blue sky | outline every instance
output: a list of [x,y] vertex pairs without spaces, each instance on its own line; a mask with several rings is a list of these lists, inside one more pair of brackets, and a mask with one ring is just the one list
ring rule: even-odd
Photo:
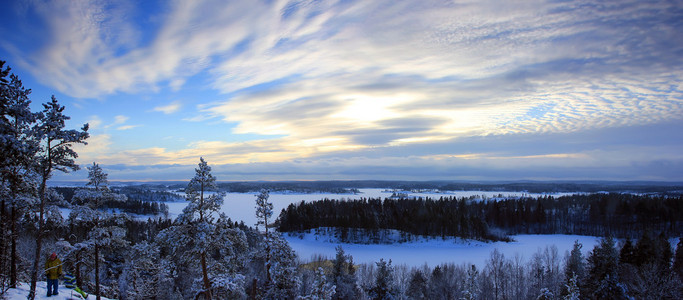
[[[87,122],[91,125],[90,145],[78,149],[80,165],[99,162],[114,180],[188,180],[201,155],[209,162],[219,180],[443,179],[448,180],[683,180],[683,5],[676,1],[274,1],[5,1],[0,16],[0,56],[33,92],[31,98],[36,108],[53,94],[65,105],[73,129]],[[59,180],[83,180],[86,171],[54,177]]]

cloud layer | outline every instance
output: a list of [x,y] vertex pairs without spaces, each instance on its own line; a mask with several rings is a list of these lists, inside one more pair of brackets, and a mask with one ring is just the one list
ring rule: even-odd
[[[577,178],[582,174],[594,174],[591,164],[613,169],[614,177],[625,169],[652,168],[654,159],[682,172],[683,158],[673,150],[683,145],[642,144],[615,146],[619,141],[588,143],[585,138],[600,133],[667,124],[663,140],[675,136],[683,116],[683,8],[670,1],[519,1],[234,1],[170,1],[166,7],[144,10],[129,3],[42,1],[19,13],[36,15],[45,24],[51,38],[22,56],[11,42],[3,45],[43,83],[76,98],[102,98],[119,93],[135,94],[144,91],[193,89],[192,81],[200,77],[216,95],[209,100],[196,102],[194,116],[176,122],[223,122],[233,134],[254,135],[249,141],[195,140],[179,151],[158,147],[102,151],[86,157],[113,164],[191,165],[203,154],[215,163],[253,167],[272,166],[304,173],[332,167],[352,175],[355,167],[372,166],[387,173],[416,172],[406,166],[415,165],[449,177],[451,168],[490,176],[496,172],[474,170],[492,170],[515,177],[513,169],[526,167],[547,170],[572,166]],[[189,107],[168,99],[158,102],[150,112],[170,115]],[[519,154],[504,147],[539,149],[522,143],[529,137],[557,145]],[[581,148],[552,138],[572,135]],[[109,133],[102,133],[97,142],[109,148]],[[117,129],[134,129],[136,125],[121,125]],[[541,178],[549,171],[526,177]],[[642,135],[625,135],[625,141]],[[587,167],[580,173],[577,163]]]

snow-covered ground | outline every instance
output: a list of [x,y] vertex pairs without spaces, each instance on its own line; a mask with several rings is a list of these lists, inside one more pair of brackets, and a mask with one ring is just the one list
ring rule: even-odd
[[[517,241],[510,243],[489,243],[449,239],[447,240],[435,239],[424,241],[386,245],[342,244],[345,251],[353,256],[356,263],[373,263],[382,258],[392,260],[394,264],[405,264],[411,266],[419,266],[425,264],[432,266],[447,262],[462,263],[472,263],[482,267],[495,247],[507,257],[512,259],[517,253],[525,260],[530,258],[539,248],[554,245],[558,248],[559,255],[563,258],[565,251],[572,249],[575,239],[582,243],[584,254],[593,249],[599,238],[594,237],[566,235],[520,235],[512,237]],[[269,199],[274,205],[273,221],[285,207],[293,203],[308,202],[323,199],[337,199],[384,198],[392,195],[384,189],[360,189],[360,194],[321,194],[271,193]],[[235,221],[243,221],[252,227],[256,222],[255,211],[255,193],[228,193],[225,198],[222,211]],[[307,260],[316,255],[323,255],[329,258],[334,258],[337,243],[324,241],[320,237],[316,238],[313,234],[306,234],[302,240],[298,237],[285,237],[302,260]],[[443,196],[464,197],[497,198],[500,194],[504,197],[516,197],[525,196],[536,197],[546,194],[539,194],[520,192],[488,191],[450,191],[448,192],[435,192],[407,193],[408,196],[438,198]],[[187,202],[166,202],[169,207],[169,215],[173,218],[177,216],[187,204]],[[551,194],[557,197],[572,193]]]
[[591,251],[598,242],[599,238],[589,236],[567,235],[521,235],[511,236],[516,241],[511,243],[499,242],[487,243],[478,241],[455,239],[434,239],[396,244],[347,244],[330,242],[325,238],[309,233],[301,237],[284,235],[286,239],[302,260],[309,260],[314,256],[321,255],[330,259],[334,258],[337,246],[341,245],[346,253],[352,255],[356,264],[377,262],[381,258],[387,260],[391,259],[394,265],[421,266],[426,264],[432,267],[444,263],[451,262],[457,264],[470,263],[482,268],[492,252],[495,248],[506,257],[511,259],[518,255],[525,261],[529,260],[539,249],[543,250],[547,246],[556,245],[561,260],[564,256],[566,251],[571,251],[574,241],[579,241],[583,246],[582,251],[585,256]]
[[[282,209],[293,203],[308,202],[324,199],[350,200],[364,198],[383,198],[391,196],[391,192],[385,192],[385,189],[360,189],[360,194],[327,194],[319,193],[307,194],[285,193],[271,193],[269,201],[273,203],[274,209],[274,214],[273,219],[277,218]],[[228,193],[224,199],[224,203],[222,207],[223,212],[234,221],[244,221],[247,225],[252,226],[256,223],[255,210],[255,205],[256,193]],[[473,196],[491,198],[495,198],[499,195],[506,197],[512,197],[529,196],[534,197],[547,194],[537,194],[521,192],[487,191],[449,191],[451,192],[429,193],[407,193],[408,196],[415,197],[427,197],[438,198],[444,196],[451,196],[459,198]],[[175,218],[187,204],[187,202],[165,202],[169,207],[169,213],[170,217]],[[560,194],[548,194],[555,196],[567,195],[567,193]]]
[[[36,288],[36,300],[62,300],[79,299],[83,299],[76,296],[77,294],[76,292],[63,286],[63,282],[60,281],[60,285],[58,289],[58,295],[49,297],[46,296],[47,290],[45,281],[38,281]],[[30,285],[27,283],[19,283],[17,289],[9,289],[5,295],[4,299],[11,300],[24,300],[28,297]],[[97,298],[93,295],[89,295],[87,299],[94,299]],[[102,300],[107,300],[110,298],[101,297]]]

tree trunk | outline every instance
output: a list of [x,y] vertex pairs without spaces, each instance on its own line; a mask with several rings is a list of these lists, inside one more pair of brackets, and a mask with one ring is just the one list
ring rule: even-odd
[[100,292],[100,288],[99,267],[99,247],[96,242],[94,247],[95,265],[95,289],[96,299],[99,300],[101,299]]
[[270,269],[271,269],[271,253],[269,236],[268,225],[268,218],[264,217],[265,234],[266,250],[266,266],[267,284],[270,284],[272,281]]
[[[9,244],[8,239],[9,237],[5,235],[0,235],[0,273],[4,278],[8,275],[6,265],[9,260],[8,255],[9,249],[8,251]],[[7,232],[7,219],[5,208],[5,200],[3,197],[0,203],[0,228],[1,232]]]
[[76,279],[76,284],[77,286],[82,288],[83,287],[81,275],[80,269],[81,271],[81,250],[78,250],[76,253],[75,275]]
[[10,269],[10,288],[17,288],[17,267],[16,269],[17,263],[16,261],[17,257],[17,241],[18,235],[16,231],[16,204],[13,202],[11,212],[11,233],[10,240],[11,244]]
[[38,226],[36,240],[36,247],[34,259],[33,269],[31,275],[31,280],[29,294],[27,298],[29,300],[34,300],[38,276],[38,270],[40,266],[43,234],[43,230],[44,224],[43,225],[44,216],[45,196],[47,176],[43,174],[43,176],[39,191],[40,195],[39,214]]
[[201,264],[203,276],[203,280],[205,292],[205,299],[207,300],[211,300],[211,296],[210,283],[208,276],[207,264],[206,259],[206,255],[205,253],[201,253]]

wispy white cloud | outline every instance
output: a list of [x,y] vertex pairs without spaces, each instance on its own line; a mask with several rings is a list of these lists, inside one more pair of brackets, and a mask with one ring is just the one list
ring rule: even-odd
[[152,109],[155,111],[161,112],[165,114],[171,114],[176,112],[181,108],[181,104],[179,101],[175,101],[167,105],[162,106],[158,106]]
[[114,117],[114,121],[113,125],[122,124],[126,122],[129,118],[129,117],[122,115],[117,115]]
[[136,128],[142,126],[140,125],[122,125],[124,126],[120,126],[115,129],[119,130],[128,130]]
[[[663,1],[451,1],[268,1],[230,2],[209,0],[168,3],[149,32],[128,17],[136,10],[134,6],[55,1],[37,5],[37,11],[54,32],[54,39],[22,61],[42,81],[74,97],[100,97],[111,93],[185,89],[191,77],[202,72],[221,100],[196,105],[198,114],[184,119],[202,122],[212,119],[224,121],[235,134],[275,135],[283,137],[246,142],[194,141],[185,150],[168,152],[163,146],[120,153],[114,157],[133,164],[148,161],[159,164],[189,163],[198,152],[214,155],[216,163],[274,163],[301,158],[310,159],[324,155],[432,145],[470,138],[531,134],[555,134],[663,123],[680,120],[683,113],[683,67],[679,9],[675,3]],[[509,154],[511,161],[564,161],[597,153],[594,149],[567,153],[543,153],[529,156]],[[168,115],[180,110],[179,101],[153,108]],[[501,156],[480,154],[499,165]],[[118,130],[134,127],[117,119]]]

